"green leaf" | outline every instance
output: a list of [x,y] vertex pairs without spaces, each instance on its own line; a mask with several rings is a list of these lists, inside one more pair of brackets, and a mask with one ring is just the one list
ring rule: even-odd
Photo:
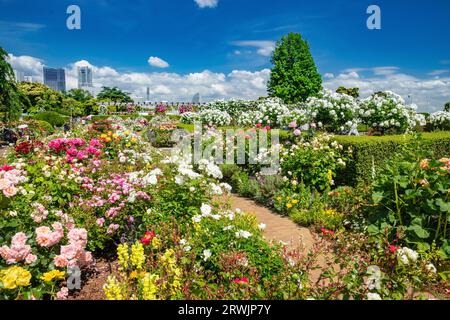
[[437,198],[436,203],[440,208],[441,211],[445,212],[450,213],[450,202],[446,202],[441,199],[438,199]]
[[406,230],[413,231],[419,238],[424,239],[425,239],[429,238],[430,234],[427,230],[423,229],[420,225],[412,225]]

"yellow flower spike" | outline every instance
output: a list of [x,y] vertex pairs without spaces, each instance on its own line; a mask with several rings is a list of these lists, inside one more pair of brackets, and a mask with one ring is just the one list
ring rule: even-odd
[[147,273],[142,280],[143,289],[142,290],[142,299],[145,300],[156,300],[156,292],[158,291],[158,287],[156,283],[159,279],[160,278],[156,275]]
[[130,258],[129,255],[129,249],[127,244],[120,244],[117,249],[118,257],[120,268],[120,270],[127,270],[128,268]]
[[124,288],[122,284],[113,276],[109,275],[106,283],[103,287],[103,290],[108,300],[123,300],[125,299]]
[[151,244],[153,249],[159,249],[161,245],[161,240],[159,238],[155,237],[152,239],[152,243]]
[[137,269],[138,270],[142,269],[143,266],[145,262],[145,259],[144,248],[142,244],[138,242],[136,242],[131,248],[131,255],[130,259],[131,261],[131,265]]

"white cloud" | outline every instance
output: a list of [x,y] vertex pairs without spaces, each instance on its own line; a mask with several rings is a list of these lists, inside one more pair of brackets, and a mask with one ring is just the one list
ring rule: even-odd
[[[408,103],[412,100],[412,102],[418,105],[418,110],[422,112],[432,112],[442,110],[444,104],[450,100],[450,78],[432,79],[420,78],[405,74],[394,72],[400,68],[392,67],[381,67],[367,69],[357,68],[345,70],[334,78],[324,80],[324,87],[335,90],[340,86],[360,88],[361,97],[366,97],[377,91],[390,90],[402,95]],[[361,76],[362,71],[371,71],[371,74],[367,76]],[[379,72],[383,70],[388,72]]]
[[217,0],[194,0],[199,7],[202,8],[213,8],[217,7],[219,1]]
[[169,64],[167,62],[160,58],[156,57],[150,57],[148,60],[148,62],[151,66],[159,68],[168,68],[169,66]]
[[275,43],[274,41],[266,40],[245,40],[243,41],[236,41],[232,43],[233,45],[241,47],[253,47],[257,48],[257,52],[259,55],[267,57],[271,55],[275,48]]
[[429,73],[428,74],[428,75],[433,76],[439,76],[443,74],[450,73],[450,69],[442,69],[438,70],[434,70]]
[[335,77],[333,73],[325,73],[324,76],[324,78],[331,79]]
[[43,65],[44,67],[43,60],[29,56],[15,56],[9,53],[8,58],[9,62],[14,69],[24,72],[25,75],[30,76],[37,80],[42,81]]

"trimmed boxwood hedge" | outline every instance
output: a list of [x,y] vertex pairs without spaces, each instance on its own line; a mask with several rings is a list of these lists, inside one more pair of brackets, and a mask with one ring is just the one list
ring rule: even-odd
[[[397,152],[401,150],[401,147],[408,143],[412,136],[408,135],[395,135],[391,136],[372,137],[364,136],[336,136],[336,140],[346,148],[351,147],[353,151],[353,154],[345,169],[338,172],[336,182],[339,185],[355,186],[361,183],[370,183],[372,179],[374,169],[376,170],[381,166]],[[440,158],[450,156],[450,131],[441,131],[443,132],[423,133],[422,135],[425,148],[429,153],[430,157]]]

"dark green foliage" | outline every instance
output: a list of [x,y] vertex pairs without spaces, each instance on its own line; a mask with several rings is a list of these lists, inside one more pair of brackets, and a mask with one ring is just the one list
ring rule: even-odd
[[309,97],[318,94],[322,88],[322,80],[310,51],[308,43],[302,39],[301,35],[296,33],[291,33],[281,39],[277,44],[271,60],[273,66],[270,79],[268,85],[268,91],[271,96],[280,98],[286,103],[295,103],[304,101]]
[[[360,183],[364,184],[372,181],[372,178],[379,168],[383,166],[386,162],[394,156],[395,152],[399,152],[403,146],[411,141],[411,136],[405,135],[396,135],[392,136],[372,137],[337,136],[336,140],[343,145],[345,150],[349,147],[352,149],[353,153],[345,169],[342,169],[338,172],[336,180],[337,184],[344,185],[355,186]],[[430,157],[433,156],[437,158],[448,156],[450,153],[450,132],[436,132],[434,133],[423,133],[423,140],[424,147],[428,152]]]
[[444,107],[444,111],[449,112],[450,112],[450,102],[447,102]]
[[0,117],[3,121],[14,120],[18,119],[21,113],[21,109],[20,94],[15,82],[14,75],[11,65],[6,60],[8,56],[6,51],[0,46]]
[[359,88],[348,88],[341,86],[335,91],[338,93],[342,94],[346,94],[350,96],[351,96],[356,99],[359,98],[360,93],[359,92]]

